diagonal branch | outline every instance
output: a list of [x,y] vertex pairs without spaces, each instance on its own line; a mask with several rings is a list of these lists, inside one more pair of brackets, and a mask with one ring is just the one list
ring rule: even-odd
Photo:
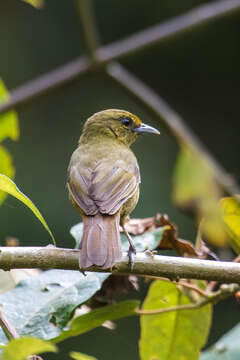
[[148,29],[142,31],[127,38],[106,46],[98,50],[98,56],[101,60],[107,62],[125,57],[145,49],[183,33],[204,24],[217,19],[223,16],[231,15],[235,11],[240,9],[240,0],[219,0],[196,7],[192,10],[165,22],[154,26]]
[[160,119],[170,132],[181,142],[198,151],[201,156],[206,159],[206,160],[213,170],[217,181],[222,188],[228,193],[232,195],[240,192],[236,183],[217,162],[207,150],[197,137],[185,124],[181,116],[172,109],[165,100],[164,100],[141,80],[131,73],[118,63],[112,61],[106,68],[107,74],[118,83],[151,112],[155,116]]
[[[240,9],[240,0],[219,0],[201,6],[194,9],[183,15],[178,16],[164,23],[149,28],[127,38],[99,48],[96,52],[96,56],[98,60],[98,67],[105,66],[108,62],[122,58],[137,52],[180,34],[188,30],[199,26],[224,16],[227,16]],[[59,68],[29,82],[12,91],[10,100],[0,107],[0,114],[40,96],[51,90],[71,82],[83,74],[91,70],[95,70],[95,63],[90,61],[84,56],[78,58],[71,62],[60,67]]]
[[[153,256],[149,256],[144,253],[137,253],[135,260],[134,268],[131,273],[126,252],[122,258],[111,271],[115,275],[135,274],[139,276],[153,276],[170,278],[172,280],[177,280],[181,278],[210,280],[214,280],[225,283],[236,283],[240,284],[240,264],[233,262],[221,262],[188,258],[164,256],[157,255]],[[0,268],[6,270],[17,268],[33,268],[50,269],[79,270],[78,260],[79,256],[79,250],[71,249],[63,249],[50,246],[48,247],[0,247]],[[108,271],[95,267],[90,267],[88,271],[106,272]]]
[[50,90],[52,91],[59,87],[71,82],[75,80],[81,75],[86,73],[91,70],[91,62],[84,56],[62,66],[57,69],[47,73],[13,90],[10,95],[10,100],[6,102],[0,106],[0,114],[5,112],[13,108],[30,102],[30,101],[39,97],[42,95],[46,95]]

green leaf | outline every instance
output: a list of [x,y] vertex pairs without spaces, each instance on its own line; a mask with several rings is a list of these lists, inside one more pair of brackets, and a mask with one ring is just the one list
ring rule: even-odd
[[[85,302],[99,290],[103,281],[110,275],[101,273],[87,273],[87,277],[78,271],[50,270],[44,272],[39,275],[29,279],[22,281],[12,290],[0,295],[0,303],[3,311],[9,320],[15,327],[18,333],[22,336],[35,336],[46,340],[54,338],[58,336],[71,318],[76,307]],[[6,343],[6,337],[0,329],[0,343]]]
[[217,343],[212,347],[201,355],[200,360],[239,360],[240,356],[240,344],[239,340],[240,336],[240,324],[238,324],[217,341]]
[[[164,227],[160,227],[150,232],[145,232],[144,234],[136,236],[132,236],[133,242],[135,247],[137,251],[144,251],[147,249],[155,249],[159,243],[163,235],[165,229]],[[73,236],[76,242],[76,248],[78,248],[80,244],[82,238],[83,228],[83,223],[81,222],[72,227],[70,230],[71,235]],[[122,246],[123,251],[127,251],[129,247],[129,243],[124,234],[121,234],[121,238]]]
[[128,300],[130,301],[125,301],[111,305],[102,307],[91,311],[74,319],[69,329],[62,332],[57,338],[53,339],[53,342],[56,343],[63,340],[73,336],[76,336],[89,331],[95,328],[100,326],[107,320],[114,320],[122,318],[127,316],[136,315],[135,309],[139,307],[139,300]]
[[[141,360],[167,360],[186,359],[197,360],[199,357],[200,350],[204,345],[208,335],[211,321],[211,304],[199,309],[175,311],[156,315],[141,315],[140,321],[141,327],[140,350]],[[183,304],[187,304],[191,302],[188,297],[180,292],[175,284],[165,281],[157,280],[152,283],[143,305],[143,309],[162,309]]]
[[77,352],[71,352],[70,355],[74,360],[97,360],[96,358],[88,355]]
[[[17,140],[19,137],[19,129],[17,113],[13,110],[7,112],[0,115],[0,142],[4,140],[4,139],[8,137],[12,139],[13,140]],[[7,90],[2,80],[0,78],[0,105],[3,104],[9,100],[9,95]]]
[[45,0],[21,0],[27,3],[36,8],[41,8],[43,7],[45,2],[43,1]]
[[76,352],[71,352],[70,354],[71,358],[73,358],[75,360],[97,360],[96,358],[82,353]]
[[220,206],[223,220],[226,227],[226,230],[230,238],[231,245],[236,252],[240,254],[240,196],[236,196],[236,198],[230,197],[226,197],[221,199],[220,202]]
[[[3,173],[7,176],[11,178],[13,178],[15,174],[15,169],[12,163],[12,158],[8,151],[2,146],[0,144],[0,174]],[[3,191],[0,191],[0,205],[2,204],[5,199],[7,195],[7,193]]]
[[9,343],[5,348],[2,353],[1,358],[3,360],[26,360],[26,358],[30,355],[40,354],[44,352],[56,352],[57,350],[56,346],[48,342],[32,337],[22,337],[24,338],[20,338],[12,340]]
[[[17,113],[12,110],[7,112],[0,115],[0,142],[8,137],[16,141],[19,137],[19,127]],[[11,178],[13,178],[15,174],[15,168],[13,167],[11,155],[8,152],[3,146],[0,146],[0,175],[1,173]],[[0,78],[0,105],[6,103],[9,99],[9,95],[7,90],[2,80]],[[4,201],[7,195],[6,192],[0,191],[0,205]]]
[[202,230],[207,237],[214,245],[221,246],[225,245],[227,241],[226,234],[222,225],[218,201],[221,196],[221,192],[215,178],[214,172],[209,163],[192,148],[182,145],[177,160],[174,171],[173,182],[173,199],[177,206],[184,209],[193,207],[199,222],[203,219],[201,226]]
[[28,206],[43,225],[50,235],[53,241],[54,245],[56,245],[54,237],[46,222],[40,212],[29,198],[19,190],[15,183],[8,177],[6,175],[0,174],[0,190],[1,190],[15,197],[21,201],[27,206]]

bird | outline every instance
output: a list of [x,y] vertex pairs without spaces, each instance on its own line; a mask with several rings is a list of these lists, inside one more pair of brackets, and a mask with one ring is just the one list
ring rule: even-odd
[[75,209],[80,213],[83,223],[83,233],[80,246],[79,266],[81,270],[94,266],[104,269],[112,268],[122,258],[122,252],[119,226],[120,224],[129,242],[129,249],[128,254],[130,267],[133,268],[136,251],[130,235],[125,228],[125,224],[137,204],[139,197],[140,173],[138,162],[130,147],[142,133],[161,134],[158,130],[142,122],[139,117],[125,110],[113,109],[107,109],[93,114],[84,124],[77,148],[72,154],[67,172],[67,187],[70,201]]

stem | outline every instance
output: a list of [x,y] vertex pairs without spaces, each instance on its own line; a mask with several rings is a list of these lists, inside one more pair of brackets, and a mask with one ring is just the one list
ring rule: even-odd
[[210,295],[207,292],[202,289],[201,289],[195,285],[187,282],[183,280],[177,281],[179,282],[169,280],[168,278],[164,278],[156,276],[146,276],[147,279],[156,279],[160,280],[174,283],[178,286],[182,286],[192,290],[196,292],[200,295],[204,297],[208,297]]
[[8,339],[9,340],[15,339],[20,337],[16,330],[9,321],[6,316],[3,312],[1,308],[0,309],[0,325],[4,333]]
[[137,309],[136,312],[137,314],[142,315],[154,315],[176,311],[187,310],[196,309],[206,305],[210,301],[202,301],[204,302],[200,302],[175,306],[167,308],[152,310],[143,310]]
[[148,310],[136,309],[136,313],[140,315],[154,315],[175,311],[197,309],[207,305],[211,303],[214,304],[221,300],[225,299],[235,294],[235,292],[239,290],[240,286],[236,284],[231,284],[229,285],[223,285],[218,291],[199,301],[194,303],[187,304],[175,306],[167,308]]
[[[201,279],[210,281],[213,280],[223,283],[240,283],[240,263],[215,261],[180,257],[155,255],[151,258],[143,253],[137,253],[135,259],[133,271],[130,271],[127,253],[124,253],[121,261],[117,262],[112,271],[95,267],[88,268],[87,271],[98,272],[110,272],[117,275],[135,274],[141,276],[149,276],[166,277],[174,280],[182,278],[187,279]],[[7,270],[18,268],[35,268],[48,269],[79,270],[78,257],[79,259],[79,250],[73,249],[65,249],[50,247],[0,247],[0,268]]]

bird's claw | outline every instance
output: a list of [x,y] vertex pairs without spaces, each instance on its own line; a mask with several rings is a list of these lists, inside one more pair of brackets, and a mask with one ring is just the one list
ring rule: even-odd
[[134,263],[136,252],[136,250],[134,246],[130,245],[129,247],[128,254],[129,260],[130,270],[133,271]]
[[86,271],[84,270],[80,268],[81,269],[79,269],[81,273],[85,276],[86,276],[88,275],[84,272]]
[[155,254],[156,256],[157,252],[158,251],[154,250],[147,249],[144,251],[145,255],[149,256],[153,258]]

